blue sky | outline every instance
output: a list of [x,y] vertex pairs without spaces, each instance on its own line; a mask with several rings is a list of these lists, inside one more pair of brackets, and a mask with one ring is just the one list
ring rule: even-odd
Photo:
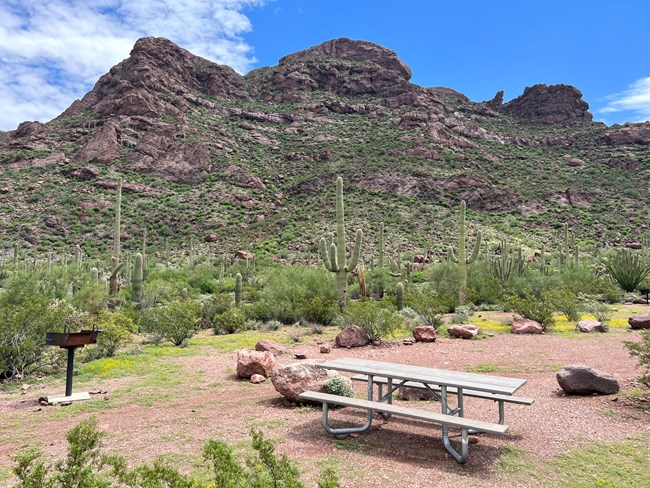
[[580,88],[596,119],[608,124],[650,120],[650,67],[648,51],[650,32],[650,2],[638,0],[509,1],[373,0],[0,0],[0,130],[13,130],[22,120],[50,120],[91,89],[97,78],[127,56],[135,40],[143,36],[165,36],[194,53],[231,66],[243,74],[255,67],[275,65],[282,56],[337,37],[369,40],[394,50],[413,70],[412,82],[425,86],[448,86],[478,101],[492,98],[497,91],[504,90],[506,101],[519,95],[525,87],[538,83],[566,83]]

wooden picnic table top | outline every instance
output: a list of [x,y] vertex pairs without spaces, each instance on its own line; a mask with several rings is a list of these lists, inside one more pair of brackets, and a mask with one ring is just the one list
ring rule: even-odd
[[462,389],[468,389],[498,394],[512,395],[525,384],[526,380],[522,379],[463,372],[387,362],[352,358],[341,358],[321,363],[320,367],[348,372],[365,374],[371,376],[377,376],[443,386],[450,386]]

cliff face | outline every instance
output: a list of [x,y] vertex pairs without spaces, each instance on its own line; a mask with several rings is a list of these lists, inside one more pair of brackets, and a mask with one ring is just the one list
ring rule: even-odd
[[[448,87],[421,87],[410,82],[411,70],[393,51],[367,41],[336,39],[283,57],[276,66],[257,69],[242,77],[231,69],[194,55],[164,38],[144,38],[136,42],[130,56],[99,79],[94,88],[51,123],[23,122],[16,130],[0,134],[0,180],[5,181],[0,201],[17,214],[0,216],[11,229],[24,229],[15,220],[38,211],[27,204],[29,190],[11,186],[10,172],[41,171],[44,183],[55,173],[60,184],[84,185],[78,191],[102,192],[116,171],[138,181],[129,188],[141,195],[173,195],[173,184],[189,184],[198,196],[185,213],[172,214],[162,206],[152,206],[153,221],[176,231],[188,222],[199,231],[238,225],[236,231],[260,238],[282,226],[283,211],[305,210],[316,225],[321,208],[304,207],[307,198],[319,199],[334,174],[343,174],[356,191],[393,204],[406,197],[414,208],[436,209],[466,199],[470,208],[484,212],[488,221],[492,212],[513,212],[520,218],[543,215],[553,219],[591,212],[595,220],[608,216],[610,199],[630,198],[630,206],[645,202],[649,195],[624,192],[631,170],[642,186],[648,181],[650,123],[608,127],[594,122],[579,89],[565,85],[536,85],[525,89],[523,94],[503,105],[503,92],[486,102],[476,103]],[[103,203],[78,203],[76,212],[92,223],[91,208],[105,209]],[[584,227],[595,236],[602,228],[593,223]],[[47,235],[48,227],[38,225],[39,235]],[[56,198],[47,199],[48,205],[57,206]],[[221,210],[206,211],[210,205]]]

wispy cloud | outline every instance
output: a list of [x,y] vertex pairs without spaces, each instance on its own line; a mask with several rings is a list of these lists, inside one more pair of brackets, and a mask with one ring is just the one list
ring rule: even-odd
[[625,90],[619,93],[604,98],[608,103],[602,108],[595,111],[600,114],[625,113],[629,114],[630,121],[639,122],[650,120],[650,77],[645,77],[636,81]]
[[11,130],[24,120],[46,121],[56,116],[90,89],[99,76],[126,57],[137,39],[146,36],[166,37],[192,52],[222,64],[227,64],[240,72],[246,72],[255,62],[251,46],[241,36],[253,28],[245,13],[245,9],[263,5],[265,0],[51,0],[4,0],[0,5],[0,126],[0,130]]

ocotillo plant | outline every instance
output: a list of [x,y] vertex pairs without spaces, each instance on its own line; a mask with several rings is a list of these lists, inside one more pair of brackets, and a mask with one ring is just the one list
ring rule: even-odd
[[135,260],[133,268],[131,280],[132,294],[132,302],[138,304],[141,302],[142,294],[142,289],[144,276],[143,271],[144,267],[143,262],[143,256],[140,252],[135,255]]
[[400,311],[403,309],[404,300],[403,302],[404,287],[403,285],[400,281],[396,286],[396,300],[397,310]]
[[235,307],[239,307],[241,302],[242,282],[242,275],[238,272],[236,276],[235,287]]
[[320,240],[320,245],[321,255],[326,269],[334,273],[336,277],[338,300],[339,307],[342,311],[345,308],[346,298],[347,276],[356,268],[359,258],[363,233],[360,228],[356,232],[354,248],[350,261],[346,261],[345,227],[344,218],[343,189],[343,180],[338,176],[336,184],[336,243],[331,242],[328,249],[326,237]]
[[121,238],[121,201],[122,179],[119,177],[117,181],[116,194],[115,218],[114,225],[114,237],[113,254],[111,260],[111,272],[109,280],[109,295],[112,297],[116,295],[119,288],[119,272],[124,263],[120,262]]
[[465,305],[467,288],[467,266],[473,263],[477,258],[479,253],[481,242],[481,232],[477,232],[477,237],[471,255],[467,257],[466,249],[465,226],[466,204],[463,199],[460,208],[460,223],[458,239],[458,254],[456,254],[450,246],[448,250],[448,256],[450,260],[458,264],[459,276],[459,305]]

